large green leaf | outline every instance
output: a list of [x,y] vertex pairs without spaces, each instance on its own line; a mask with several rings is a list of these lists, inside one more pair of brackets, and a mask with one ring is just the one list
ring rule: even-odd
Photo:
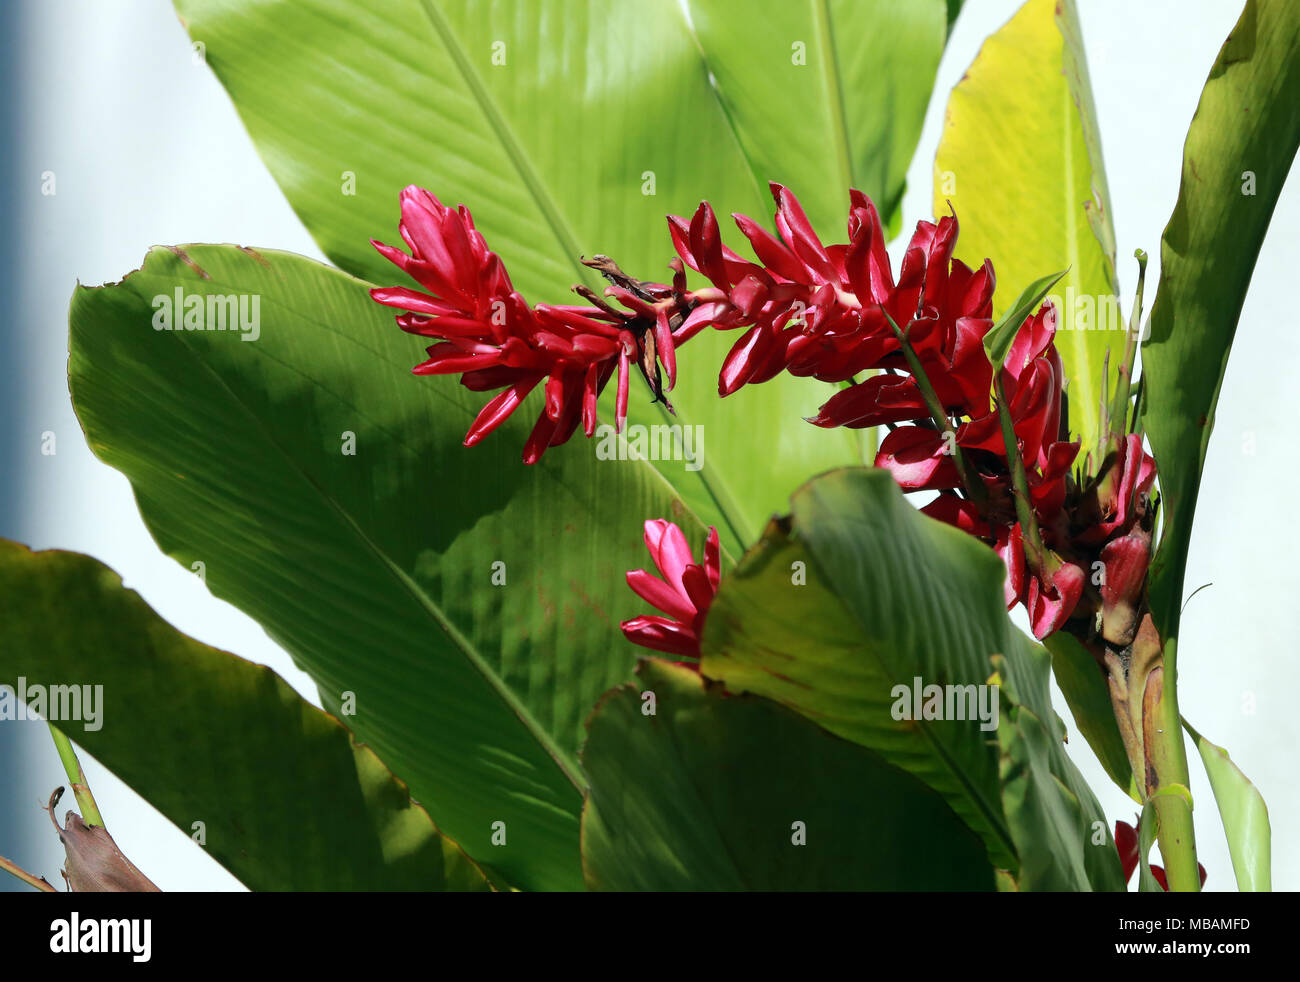
[[1022,703],[1008,674],[1001,674],[1006,660],[999,654],[992,657],[1000,672],[998,677],[1002,714],[997,733],[1002,800],[1007,826],[1021,860],[1016,882],[1019,891],[1090,891],[1088,828],[1078,796],[1052,771],[1053,753],[1060,740],[1052,734],[1051,724]]
[[1210,742],[1184,720],[1184,725],[1198,747],[1216,800],[1227,839],[1238,888],[1242,891],[1271,891],[1271,828],[1267,807],[1260,792],[1232,761],[1226,750]]
[[[528,300],[563,302],[573,282],[598,283],[577,257],[606,252],[638,277],[663,278],[672,250],[664,219],[667,213],[689,214],[704,197],[721,213],[771,214],[766,180],[777,177],[812,199],[811,218],[823,234],[843,234],[850,178],[889,202],[898,199],[944,42],[942,3],[820,2],[771,1],[718,22],[711,3],[697,5],[695,32],[677,0],[644,0],[611,8],[588,0],[534,0],[526,4],[348,0],[176,0],[177,9],[229,93],[272,173],[325,253],[343,269],[378,283],[397,282],[400,275],[370,248],[368,238],[396,239],[397,192],[409,182],[424,185],[450,203],[464,202]],[[684,474],[679,463],[662,465],[686,500],[735,549],[753,540],[765,519],[808,474],[861,459],[860,437],[849,431],[813,434],[802,420],[829,394],[819,383],[782,377],[719,401],[716,376],[735,333],[707,331],[682,352],[675,421],[704,427],[704,468]],[[630,421],[649,425],[667,421],[636,382]],[[403,350],[410,365],[420,360],[421,344],[411,337]],[[792,65],[792,43],[806,43],[807,65]],[[770,57],[755,61],[749,44],[760,37]],[[343,194],[344,171],[355,176],[355,194]],[[774,19],[792,32],[789,38],[767,30]],[[775,124],[781,145],[769,142]]]
[[[1099,806],[1063,751],[1063,728],[1050,706],[1048,655],[1017,631],[1007,617],[1002,599],[1003,566],[994,552],[963,532],[921,515],[908,503],[888,473],[865,468],[833,472],[808,483],[794,495],[789,523],[773,523],[766,537],[722,584],[706,623],[701,669],[707,677],[720,680],[733,692],[757,692],[798,710],[829,731],[870,748],[937,791],[984,842],[993,863],[1015,872],[1018,838],[1004,816],[997,735],[983,729],[977,713],[966,711],[964,719],[895,718],[896,685],[982,686],[994,672],[993,655],[1005,656],[1001,673],[1014,688],[1017,705],[1027,707],[1050,738],[1031,745],[1036,795],[1055,797],[1062,783],[1078,801],[1078,821],[1058,832],[1080,844],[1092,886],[1118,889],[1119,870],[1113,847],[1091,842],[1093,823],[1106,825]],[[1046,787],[1038,777],[1053,775]]]
[[1288,0],[1250,0],[1211,70],[1186,139],[1179,199],[1161,241],[1161,276],[1142,356],[1146,388],[1144,422],[1158,464],[1163,522],[1150,588],[1152,610],[1162,638],[1176,637],[1193,515],[1216,405],[1243,301],[1275,204],[1300,142],[1300,6]]
[[59,724],[74,739],[188,834],[203,833],[205,850],[249,887],[261,890],[396,890],[487,889],[485,877],[454,843],[442,837],[426,813],[369,749],[355,744],[342,724],[304,701],[271,670],[194,641],[167,624],[111,570],[89,556],[53,551],[34,553],[15,543],[0,539],[0,678],[11,685],[102,685],[96,720]]
[[[643,606],[623,583],[624,570],[646,565],[640,526],[646,517],[677,518],[699,549],[704,530],[648,463],[597,460],[591,444],[580,441],[553,450],[535,467],[524,467],[517,455],[541,403],[523,406],[494,439],[467,451],[460,440],[483,399],[448,379],[416,378],[406,372],[405,338],[359,280],[301,257],[222,246],[197,246],[156,250],[118,285],[77,291],[72,302],[70,380],[75,407],[94,452],[131,479],[144,519],[162,549],[188,567],[202,561],[211,591],[251,614],[316,679],[326,707],[337,714],[348,691],[357,704],[346,722],[408,784],[439,825],[471,854],[524,887],[581,887],[577,835],[584,782],[575,759],[583,719],[601,693],[630,675],[635,657],[616,626]],[[151,327],[155,299],[180,290],[193,297],[242,294],[260,297],[260,337],[210,330],[157,331]],[[506,822],[506,845],[491,844],[493,822]]]
[[844,234],[847,187],[860,188],[875,200],[884,219],[896,230],[906,174],[917,142],[946,37],[948,12],[944,0],[914,0],[903,5],[892,0],[772,0],[751,4],[741,14],[733,0],[686,0],[690,18],[704,60],[751,169],[760,184],[772,180],[791,186],[816,225]]
[[1062,631],[1051,635],[1042,642],[1052,656],[1053,673],[1079,729],[1108,775],[1116,785],[1140,802],[1140,797],[1125,746],[1114,715],[1114,709],[1106,679],[1092,656],[1074,636]]
[[1102,316],[1102,311],[1118,312],[1114,232],[1086,60],[1073,0],[1029,0],[1007,24],[989,38],[950,97],[935,165],[935,210],[942,213],[950,203],[962,223],[956,255],[973,266],[992,258],[1000,288],[994,298],[995,317],[1006,311],[1023,288],[1054,270],[1069,270],[1054,292],[1062,306],[1056,343],[1065,365],[1072,431],[1083,436],[1085,450],[1093,446],[1097,436],[1104,356],[1109,349],[1113,368],[1123,354],[1126,338],[1122,316]]
[[1158,823],[1155,800],[1150,799],[1144,803],[1139,820],[1139,892],[1158,893],[1166,892],[1153,875],[1149,861],[1151,848],[1157,839]]
[[[795,712],[753,695],[725,695],[694,671],[655,659],[642,662],[637,685],[621,687],[606,697],[591,718],[583,762],[592,782],[583,820],[584,869],[593,890],[990,890],[995,883],[981,843],[936,793],[870,751],[829,734]],[[646,693],[654,694],[654,714],[645,713]]]

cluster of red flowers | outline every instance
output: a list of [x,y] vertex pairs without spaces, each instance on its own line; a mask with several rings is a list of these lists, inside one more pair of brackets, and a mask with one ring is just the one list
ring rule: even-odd
[[720,580],[719,536],[715,528],[710,528],[701,563],[696,563],[683,532],[676,524],[661,519],[646,521],[644,527],[645,544],[662,579],[642,569],[627,572],[627,581],[634,593],[668,616],[648,615],[636,617],[621,624],[624,635],[635,643],[651,649],[695,659],[700,658],[700,638],[706,613],[711,605]]
[[473,446],[503,423],[544,378],[545,404],[523,451],[524,463],[534,464],[548,448],[568,441],[580,423],[590,438],[597,424],[597,399],[617,370],[616,426],[621,432],[626,418],[630,363],[639,365],[657,398],[664,398],[658,365],[662,363],[671,390],[676,378],[675,348],[694,327],[688,320],[693,306],[679,267],[672,286],[631,280],[610,264],[598,260],[590,263],[614,282],[604,291],[624,308],[614,307],[588,291],[581,291],[591,306],[529,305],[513,287],[500,256],[489,250],[466,207],[448,208],[429,192],[413,185],[402,191],[399,231],[411,254],[372,240],[376,249],[430,292],[400,287],[375,288],[370,295],[379,303],[405,311],[396,320],[404,331],[438,340],[427,349],[428,359],[414,368],[416,374],[461,374],[461,384],[474,391],[503,390],[486,404],[468,430],[464,445]]
[[[723,246],[712,208],[704,202],[689,222],[677,216],[668,219],[674,244],[685,263],[708,278],[714,289],[697,291],[696,326],[746,330],[725,358],[718,384],[722,396],[785,371],[830,382],[854,382],[827,401],[810,421],[818,426],[889,427],[875,463],[890,470],[904,491],[941,491],[922,511],[986,540],[1005,561],[1007,606],[1025,603],[1037,638],[1054,632],[1075,612],[1085,591],[1085,564],[1097,550],[1108,567],[1105,581],[1117,604],[1131,600],[1125,584],[1142,583],[1149,547],[1140,539],[1128,541],[1140,511],[1136,504],[1154,480],[1154,464],[1135,435],[1119,443],[1104,463],[1106,478],[1084,489],[1070,475],[1080,444],[1069,441],[1064,409],[1062,363],[1054,344],[1056,314],[1048,303],[1026,318],[1018,330],[1000,375],[1043,551],[1026,562],[1026,537],[1015,508],[1012,464],[1004,440],[1000,412],[991,397],[995,377],[982,342],[992,326],[993,267],[988,260],[976,271],[952,257],[959,227],[954,216],[917,224],[895,281],[878,212],[864,193],[851,191],[847,244],[823,245],[793,194],[773,183],[779,239],[745,216],[733,216],[762,265],[750,262]],[[914,365],[918,363],[945,416],[937,421]],[[965,480],[957,465],[957,454],[968,465]],[[879,372],[858,383],[855,376],[867,371]]]
[[[1127,883],[1140,862],[1140,843],[1137,828],[1122,821],[1116,821],[1114,839],[1121,863],[1124,882]],[[1167,893],[1169,889],[1166,873],[1160,865],[1150,864],[1150,871],[1157,882]],[[1207,872],[1203,864],[1197,863],[1201,887],[1207,881]]]
[[[1108,436],[1095,475],[1071,473],[1081,446],[1069,440],[1061,359],[1055,348],[1056,315],[1049,303],[1024,318],[996,379],[983,342],[990,329],[995,276],[989,260],[975,271],[953,257],[959,227],[955,216],[918,224],[895,279],[877,209],[864,193],[851,191],[847,244],[823,245],[793,193],[773,183],[778,238],[744,215],[733,216],[759,260],[753,263],[724,246],[713,209],[704,202],[689,221],[673,215],[668,224],[677,254],[671,286],[634,280],[603,256],[588,262],[611,282],[604,293],[621,308],[578,286],[590,306],[529,305],[514,289],[499,256],[489,250],[466,208],[452,209],[414,185],[402,191],[400,232],[412,254],[375,242],[375,247],[430,292],[394,287],[371,290],[374,300],[403,311],[396,320],[405,331],[435,339],[416,374],[461,374],[461,384],[474,391],[502,390],[479,412],[464,441],[472,446],[501,424],[545,378],[545,404],[523,451],[526,464],[571,437],[580,422],[588,438],[595,432],[598,395],[617,371],[616,421],[620,431],[626,418],[630,366],[636,362],[657,400],[676,382],[676,348],[704,328],[746,329],[724,360],[718,381],[721,396],[785,372],[849,385],[830,398],[810,422],[822,427],[889,427],[875,463],[889,470],[904,490],[940,492],[922,511],[985,540],[1004,560],[1006,606],[1024,603],[1039,639],[1059,629],[1067,620],[1102,613],[1108,642],[1130,643],[1150,552],[1149,493],[1155,468],[1136,435]],[[628,636],[651,647],[685,654],[698,646],[698,623],[707,605],[702,582],[717,583],[716,532],[712,566],[676,562],[686,542],[674,525],[650,546],[679,603],[640,578],[638,592],[675,619],[678,629],[652,618],[635,620]],[[709,287],[688,291],[683,263],[708,278]],[[1028,511],[1016,504],[1018,463],[1022,463]],[[1106,568],[1098,590],[1084,575],[1099,560]],[[1016,447],[1004,442],[1003,411],[1008,415]],[[681,576],[687,566],[697,570],[688,586]]]
[[[750,262],[723,245],[714,210],[704,202],[690,220],[671,215],[668,226],[677,252],[672,286],[634,280],[602,256],[589,263],[612,283],[605,291],[622,309],[577,286],[591,306],[529,306],[513,288],[500,258],[488,249],[464,206],[453,210],[414,185],[402,192],[400,231],[412,254],[375,242],[375,247],[431,293],[398,287],[371,290],[374,300],[403,311],[396,321],[405,331],[436,339],[416,374],[461,374],[461,384],[474,391],[501,390],[476,417],[464,442],[470,447],[498,427],[544,378],[546,402],[523,452],[526,464],[569,439],[579,424],[592,436],[598,396],[617,370],[616,425],[625,422],[630,366],[635,359],[656,398],[665,398],[658,367],[662,362],[671,390],[676,378],[675,348],[706,327],[745,330],[724,360],[717,385],[722,397],[785,372],[848,385],[829,399],[809,422],[822,427],[888,427],[876,459],[905,491],[939,492],[921,511],[985,540],[1004,561],[1006,606],[1024,603],[1039,639],[1059,629],[1070,619],[1102,614],[1102,635],[1114,645],[1132,642],[1150,555],[1150,513],[1146,497],[1156,474],[1139,436],[1114,428],[1103,438],[1096,474],[1072,474],[1081,444],[1069,440],[1062,361],[1055,347],[1056,311],[1047,303],[1024,318],[996,375],[983,343],[991,328],[995,278],[991,261],[974,270],[953,257],[959,227],[955,216],[918,223],[895,280],[877,209],[864,193],[851,191],[847,244],[823,245],[793,194],[773,183],[778,238],[744,215],[733,216],[760,262]],[[620,626],[629,641],[699,663],[701,632],[720,580],[719,536],[711,527],[698,564],[680,527],[659,518],[644,523],[644,540],[659,576],[640,568],[626,574],[632,591],[662,613],[631,618]],[[1139,862],[1137,829],[1118,821],[1114,834],[1126,883]],[[710,287],[688,291],[683,263],[707,278]],[[1089,590],[1084,573],[1099,561],[1106,567],[1098,589]],[[1168,890],[1163,869],[1151,866],[1155,879]]]
[[[717,221],[709,203],[702,203],[690,221],[674,215],[668,219],[674,245],[685,263],[708,278],[715,289],[695,291],[702,304],[697,326],[709,324],[719,329],[749,328],[729,351],[719,377],[719,393],[725,397],[745,384],[770,380],[782,371],[838,383],[875,368],[905,368],[900,346],[888,320],[910,327],[909,342],[928,362],[946,354],[954,381],[970,378],[973,387],[963,396],[987,403],[989,367],[975,331],[964,329],[958,346],[951,330],[961,319],[990,317],[994,278],[989,262],[975,274],[961,262],[950,262],[957,231],[955,218],[919,224],[895,282],[878,213],[868,196],[852,190],[848,245],[823,246],[794,195],[780,185],[772,183],[779,240],[746,215],[733,216],[762,265],[747,261],[722,244]],[[923,408],[918,395],[896,402],[908,392],[908,382],[884,375],[848,400],[827,406],[818,421],[823,425],[873,426],[906,418],[909,404]],[[870,419],[873,403],[882,411]]]

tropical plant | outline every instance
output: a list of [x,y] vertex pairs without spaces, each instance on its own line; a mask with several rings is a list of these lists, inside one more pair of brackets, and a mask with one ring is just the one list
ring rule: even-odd
[[[1300,8],[1283,0],[1250,0],[1211,70],[1187,139],[1179,201],[1161,242],[1159,288],[1144,327],[1142,253],[1128,322],[1122,316],[1110,203],[1078,18],[1071,0],[1030,0],[984,47],[952,94],[935,167],[934,212],[890,263],[906,174],[957,4],[940,0],[771,3],[741,18],[727,0],[646,0],[602,18],[574,0],[539,0],[505,20],[485,6],[425,0],[175,0],[184,24],[228,92],[272,174],[334,268],[289,253],[224,245],[159,246],[119,283],[74,291],[70,317],[70,395],[92,450],[128,477],[157,545],[260,624],[318,684],[321,712],[268,670],[181,635],[93,558],[0,544],[0,587],[12,612],[0,627],[0,677],[95,678],[105,685],[104,725],[75,739],[184,830],[204,820],[207,851],[252,889],[783,889],[1122,890],[1139,865],[1143,890],[1201,888],[1177,694],[1179,614],[1193,512],[1220,382],[1255,259],[1300,136]],[[1240,889],[1269,889],[1269,824],[1262,797],[1220,749],[1186,726],[1209,771]],[[66,735],[54,730],[83,813],[67,824],[70,884],[143,886],[109,838]],[[1053,674],[1088,745],[1142,818],[1112,827],[1064,747],[1065,729],[1049,703]],[[1242,158],[1260,162],[1251,195],[1236,193]],[[723,236],[716,210],[735,212],[740,236]],[[1023,605],[1033,638],[1007,616]]]

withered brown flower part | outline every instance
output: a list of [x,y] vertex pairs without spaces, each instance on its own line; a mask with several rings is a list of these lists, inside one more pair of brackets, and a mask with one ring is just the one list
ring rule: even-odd
[[65,826],[60,826],[54,811],[65,789],[60,786],[52,794],[47,805],[47,810],[66,851],[66,864],[62,873],[70,892],[161,892],[159,888],[124,855],[104,826],[88,826],[77,812],[70,810],[65,814]]

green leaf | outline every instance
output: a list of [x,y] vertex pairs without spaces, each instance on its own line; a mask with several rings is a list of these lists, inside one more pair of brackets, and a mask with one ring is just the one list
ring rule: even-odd
[[[989,38],[950,98],[935,164],[935,211],[944,211],[950,202],[962,224],[956,255],[973,267],[991,258],[1000,284],[1028,284],[1046,269],[1068,269],[1055,299],[1061,314],[1055,343],[1063,358],[1070,406],[1070,429],[1093,447],[1099,433],[1103,359],[1110,349],[1118,362],[1127,336],[1116,298],[1115,247],[1109,200],[1085,56],[1073,0],[1029,0],[1006,25]],[[1003,292],[993,298],[995,317],[1010,309],[1009,298]]]
[[[1003,869],[1016,870],[1016,842],[1004,815],[996,735],[983,729],[978,712],[964,709],[965,719],[914,719],[911,712],[895,714],[900,686],[909,694],[916,685],[981,686],[994,671],[992,655],[1001,654],[1020,703],[1042,720],[1052,738],[1044,766],[1080,800],[1081,826],[1071,830],[1080,843],[1091,843],[1091,822],[1105,824],[1101,810],[1060,746],[1064,731],[1050,707],[1048,655],[1011,625],[1001,596],[1004,572],[997,554],[961,531],[923,516],[908,503],[888,473],[871,469],[833,471],[808,483],[793,496],[791,519],[770,525],[767,535],[723,582],[706,621],[701,671],[734,692],[757,692],[797,710],[831,732],[873,750],[940,793],[956,813],[983,839],[991,861]],[[1108,889],[1120,877],[1114,851],[1092,845],[1085,850],[1092,885]]]
[[[933,791],[870,751],[829,734],[800,715],[753,695],[726,695],[691,670],[655,658],[641,663],[637,684],[612,691],[592,715],[582,761],[593,782],[583,817],[584,868],[593,890],[993,890],[994,880],[980,841]],[[654,693],[654,714],[644,714],[645,693]]]
[[959,15],[965,0],[947,0],[947,9],[946,13],[947,27],[949,35]]
[[1053,674],[1082,734],[1106,772],[1119,788],[1140,802],[1140,796],[1116,721],[1107,683],[1091,654],[1070,634],[1059,630],[1042,641],[1052,657]]
[[998,727],[999,771],[1006,822],[1021,861],[1016,883],[1019,891],[1087,891],[1092,888],[1088,868],[1089,841],[1080,801],[1052,770],[1053,752],[1057,744],[1045,721],[1021,703],[1005,669],[1005,657],[994,654],[993,661],[998,668],[999,695],[1002,701],[1001,720]]
[[997,321],[984,337],[983,343],[988,359],[996,372],[1002,369],[1016,336],[1027,317],[1035,313],[1054,285],[1067,274],[1068,269],[1057,273],[1044,276],[1025,287],[1015,302]]
[[207,853],[254,890],[487,890],[483,873],[449,840],[441,836],[428,815],[369,749],[354,743],[340,722],[305,702],[271,670],[194,641],[166,623],[110,569],[88,556],[56,551],[35,552],[0,539],[0,589],[8,611],[0,623],[0,677],[8,684],[101,686],[97,719],[59,724],[67,734],[142,795],[187,835],[202,822]]
[[765,0],[739,13],[733,0],[686,0],[691,23],[705,63],[755,179],[763,188],[770,179],[791,187],[817,228],[844,232],[848,187],[860,188],[876,202],[883,221],[896,233],[907,170],[918,139],[947,33],[948,10],[943,0],[917,0],[904,4],[882,0]]
[[[1179,197],[1161,243],[1161,276],[1142,356],[1145,390],[1144,426],[1157,460],[1163,518],[1160,542],[1151,572],[1150,599],[1153,616],[1162,638],[1176,638],[1194,510],[1218,397],[1240,312],[1266,230],[1300,140],[1300,6],[1283,0],[1250,1],[1212,68],[1186,139]],[[1247,171],[1253,193],[1246,193]]]
[[[600,461],[587,441],[556,448],[534,467],[523,466],[518,454],[541,405],[539,393],[507,422],[496,439],[466,450],[461,438],[484,399],[448,378],[417,378],[407,372],[406,339],[358,279],[300,257],[221,245],[156,250],[117,286],[77,290],[72,303],[70,378],[73,402],[94,452],[131,479],[144,519],[162,549],[188,568],[201,560],[210,590],[256,618],[317,682],[326,708],[338,714],[345,692],[355,694],[355,712],[345,722],[411,789],[442,829],[520,888],[581,887],[577,826],[585,783],[575,760],[584,717],[601,693],[628,677],[636,659],[617,622],[644,611],[622,579],[626,570],[646,565],[641,523],[650,516],[676,519],[700,549],[705,531],[653,468],[642,462]],[[260,297],[260,336],[205,330],[158,331],[151,327],[159,302],[179,289],[188,297]],[[493,822],[506,822],[507,845],[491,844]]]
[[1149,862],[1151,848],[1156,840],[1158,828],[1157,812],[1153,800],[1147,800],[1142,809],[1139,824],[1139,892],[1152,892],[1161,893],[1165,892],[1152,873]]
[[[774,210],[765,181],[778,177],[807,199],[811,219],[823,234],[844,233],[850,178],[887,203],[898,200],[944,43],[943,2],[773,2],[718,22],[713,3],[696,3],[694,32],[678,0],[649,0],[620,6],[616,15],[584,0],[535,0],[509,8],[428,0],[273,0],[176,0],[176,8],[228,92],[273,175],[326,255],[345,270],[380,284],[405,279],[369,246],[369,238],[396,241],[398,191],[411,182],[427,187],[449,203],[464,203],[530,302],[565,303],[571,284],[602,285],[578,256],[607,253],[635,276],[664,279],[672,250],[664,215],[690,214],[704,197],[723,215],[739,210],[760,219]],[[835,390],[820,383],[783,376],[718,400],[717,373],[737,334],[709,330],[682,351],[673,419],[634,381],[629,421],[643,426],[671,422],[701,426],[707,438],[703,469],[683,475],[675,462],[662,465],[686,501],[736,551],[751,542],[770,515],[809,474],[875,457],[852,430],[813,433],[803,420]],[[419,339],[405,339],[405,369],[422,359]],[[792,64],[792,42],[806,42],[807,65]],[[343,194],[345,172],[355,177],[354,194]],[[763,433],[764,452],[755,452],[752,434]],[[790,29],[790,37],[768,29],[775,22]]]
[[1226,750],[1211,743],[1184,720],[1184,726],[1197,745],[1219,809],[1239,891],[1271,891],[1271,829],[1267,807],[1260,792],[1231,760]]

